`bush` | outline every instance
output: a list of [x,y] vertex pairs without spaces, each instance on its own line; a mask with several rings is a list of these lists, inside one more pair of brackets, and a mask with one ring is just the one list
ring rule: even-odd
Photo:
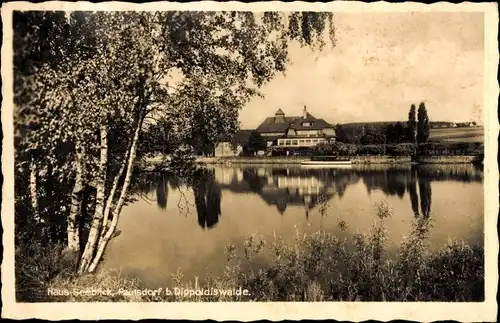
[[36,242],[17,245],[15,254],[16,298],[18,302],[34,302],[47,300],[47,295],[46,291],[51,280],[60,275],[67,275],[75,268],[76,262],[69,259],[65,260],[62,255],[63,246],[58,244],[43,244]]
[[[190,289],[206,288],[229,289],[249,289],[250,296],[222,295],[200,296],[184,298],[175,295],[147,296],[122,295],[104,296],[48,296],[47,288],[63,290],[102,288],[114,291],[121,289],[130,291],[141,288],[140,280],[124,278],[118,271],[100,270],[94,274],[74,275],[75,259],[64,256],[59,245],[42,248],[36,244],[20,246],[16,252],[16,292],[18,301],[80,301],[85,302],[108,301],[276,301],[484,301],[484,249],[480,246],[469,246],[457,241],[451,242],[437,253],[429,253],[428,248],[428,236],[433,224],[430,217],[415,217],[410,235],[402,243],[397,254],[389,256],[386,249],[387,235],[385,221],[394,215],[386,203],[376,205],[376,216],[369,234],[356,234],[350,239],[340,239],[333,234],[321,231],[310,234],[296,233],[295,241],[287,243],[278,235],[269,243],[255,235],[250,235],[240,247],[230,243],[226,246],[227,265],[225,273],[219,277],[206,276],[205,286],[200,286],[197,278],[194,282],[184,282],[181,272],[173,274],[174,286]],[[339,219],[338,228],[345,232],[349,224]],[[326,204],[322,205],[321,216],[328,216]]]
[[480,143],[473,142],[467,143],[457,143],[435,142],[431,142],[427,143],[418,145],[418,154],[423,156],[444,155],[476,155],[484,153],[484,144]]
[[[483,248],[478,246],[470,247],[462,243],[452,242],[435,254],[428,253],[428,235],[431,225],[429,218],[421,217],[415,219],[410,237],[403,242],[396,259],[389,259],[386,250],[387,233],[383,221],[393,213],[387,206],[382,204],[377,209],[378,224],[374,224],[370,234],[366,235],[357,234],[350,240],[339,240],[335,235],[320,231],[309,235],[297,233],[295,242],[287,245],[279,236],[269,243],[252,235],[244,245],[244,257],[236,257],[236,246],[232,245],[226,249],[230,263],[224,278],[218,281],[219,286],[242,286],[249,289],[253,301],[481,301],[484,297],[484,287]],[[260,265],[259,254],[268,252],[272,258],[265,267]],[[348,224],[340,220],[339,226],[343,231]]]
[[171,156],[171,159],[168,165],[170,171],[176,175],[181,178],[190,178],[194,175],[192,174],[199,169],[194,152],[192,148],[188,146],[181,146],[174,151]]
[[364,145],[358,148],[358,154],[363,155],[382,155],[386,153],[384,145]]
[[416,154],[417,148],[415,144],[408,143],[405,143],[401,144],[391,145],[387,147],[387,154],[394,156],[413,156]]
[[90,295],[72,295],[62,296],[49,294],[47,290],[52,289],[61,291],[85,290],[100,288],[104,290],[108,288],[113,291],[118,291],[119,289],[132,290],[139,288],[140,282],[136,279],[129,279],[121,275],[120,271],[112,270],[100,270],[92,274],[76,275],[76,268],[78,259],[77,255],[63,251],[63,246],[59,244],[42,245],[37,243],[30,243],[17,246],[15,256],[15,270],[16,302],[36,302],[63,301],[84,302],[107,301],[140,301],[145,299],[140,297],[124,295],[116,295],[111,297],[99,295],[94,296]]

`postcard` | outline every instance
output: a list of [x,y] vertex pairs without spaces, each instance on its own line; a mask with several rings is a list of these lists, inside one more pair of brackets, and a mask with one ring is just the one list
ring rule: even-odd
[[54,1],[40,3],[12,2],[2,5],[3,38],[2,53],[2,208],[3,244],[2,283],[3,317],[17,319],[160,319],[267,320],[331,319],[347,321],[406,319],[416,321],[495,321],[497,284],[498,148],[498,6],[494,3],[371,3],[335,1],[330,3],[280,2],[100,3]]

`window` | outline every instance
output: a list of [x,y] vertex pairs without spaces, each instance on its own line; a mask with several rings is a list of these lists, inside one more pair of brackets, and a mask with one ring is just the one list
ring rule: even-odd
[[284,142],[283,141],[279,141],[279,145],[282,146],[284,145]]
[[298,141],[296,140],[292,140],[292,145],[298,145]]
[[291,146],[291,141],[289,140],[288,139],[285,143],[285,145],[289,146],[290,144]]
[[306,127],[310,127],[311,125],[311,123],[309,122],[304,122],[303,121],[302,126]]
[[311,141],[311,139],[306,139],[305,141],[306,143],[310,143]]

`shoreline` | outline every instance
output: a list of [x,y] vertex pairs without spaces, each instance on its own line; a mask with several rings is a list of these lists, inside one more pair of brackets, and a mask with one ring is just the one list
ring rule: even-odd
[[[402,156],[398,157],[390,156],[356,156],[351,159],[352,164],[469,164],[479,159],[477,156],[465,155],[458,155],[456,156],[428,156],[419,158],[415,160],[408,156]],[[305,161],[309,161],[310,157],[205,157],[196,159],[198,163],[215,165],[220,164],[267,164],[271,165],[276,164],[284,165],[288,164],[293,165],[300,164]]]
[[[468,155],[457,155],[453,156],[427,156],[412,160],[410,156],[355,156],[351,158],[352,165],[418,165],[441,164],[471,164],[477,161],[481,161],[478,156]],[[299,165],[305,161],[309,161],[311,157],[197,157],[196,162],[201,165]],[[140,170],[147,171],[157,171],[167,167],[162,158],[151,158],[151,159],[141,162],[136,165]]]

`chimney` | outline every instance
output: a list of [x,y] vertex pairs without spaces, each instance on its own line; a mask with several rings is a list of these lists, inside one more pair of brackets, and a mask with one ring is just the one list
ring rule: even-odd
[[307,117],[307,110],[305,105],[304,104],[303,115],[303,119],[306,119]]

